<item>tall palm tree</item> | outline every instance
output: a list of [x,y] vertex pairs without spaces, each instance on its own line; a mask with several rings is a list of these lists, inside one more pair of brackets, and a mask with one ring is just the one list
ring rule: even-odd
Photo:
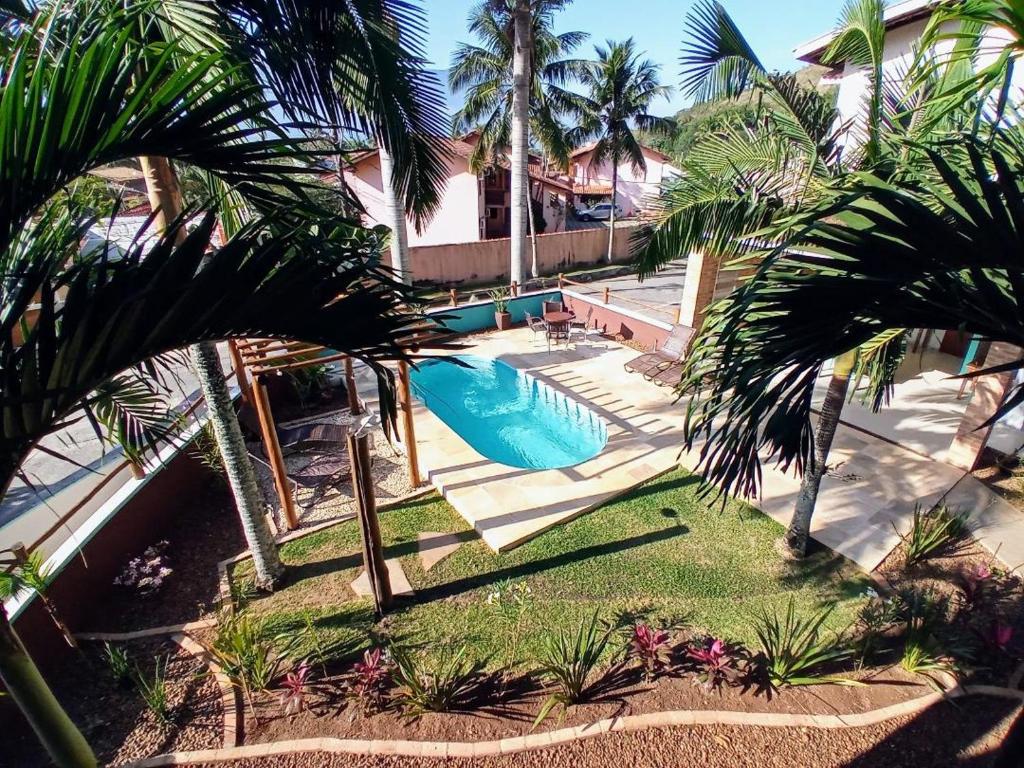
[[[388,422],[394,418],[394,383],[382,361],[404,355],[402,336],[424,328],[403,286],[378,267],[379,235],[338,219],[312,201],[306,176],[315,152],[292,136],[320,115],[369,123],[392,149],[412,215],[427,215],[435,203],[443,165],[430,142],[417,140],[433,109],[415,93],[416,57],[394,43],[393,35],[357,17],[383,5],[412,23],[421,17],[406,3],[295,4],[289,3],[86,0],[9,13],[11,2],[0,6],[0,22],[6,30],[0,99],[0,215],[0,267],[6,276],[0,314],[0,487],[5,493],[27,452],[115,376],[171,349],[243,335],[299,339],[328,345],[363,359],[376,371]],[[218,200],[203,201],[172,222],[146,255],[140,246],[118,261],[101,248],[82,256],[77,243],[92,221],[78,208],[53,202],[60,190],[94,167],[133,157],[165,158],[203,171],[244,201],[252,214],[220,250],[209,251]],[[91,751],[52,695],[20,643],[4,611],[0,609],[0,679],[59,766],[95,766]],[[221,28],[230,46],[192,46],[188,34],[173,35],[155,46],[146,34],[153,20],[169,24],[173,10],[178,22],[205,33]],[[321,44],[297,51],[275,35],[296,34],[298,28],[324,33]],[[230,12],[243,33],[209,23],[214,4],[217,13]],[[302,115],[301,123],[279,127],[271,115]],[[41,304],[37,319],[29,321],[31,305]]]
[[619,163],[626,160],[637,173],[645,170],[646,165],[641,146],[633,131],[668,133],[673,125],[671,120],[649,114],[652,102],[671,94],[671,88],[660,83],[658,73],[659,67],[636,51],[635,41],[631,38],[621,42],[607,41],[606,46],[595,46],[597,60],[582,73],[581,82],[587,92],[579,125],[572,134],[576,144],[595,137],[596,143],[592,152],[593,162],[599,164],[607,160],[611,162],[612,203],[607,254],[608,262],[612,261]]
[[[506,137],[510,145],[511,207],[510,281],[522,285],[526,258],[527,210],[529,191],[529,156],[532,97],[535,87],[536,47],[548,45],[553,14],[568,5],[572,0],[482,0],[469,15],[469,31],[482,37],[483,46],[461,45],[454,55],[450,83],[453,90],[470,89],[466,105],[456,117],[456,127],[475,127],[476,122],[488,115],[495,118],[493,123],[485,125],[482,133],[485,143],[476,162],[478,166],[498,145],[494,141]],[[507,109],[496,109],[507,99]]]
[[[480,45],[460,44],[454,53],[449,71],[449,84],[454,92],[465,92],[465,104],[454,117],[454,129],[459,132],[478,129],[481,136],[470,157],[470,167],[477,173],[487,166],[506,162],[506,148],[510,147],[514,96],[515,32],[510,5],[486,1],[474,7],[469,16],[469,29],[480,41]],[[577,31],[555,34],[552,29],[554,13],[568,4],[563,1],[542,0],[533,4],[531,10],[531,59],[529,63],[528,129],[547,159],[560,168],[567,169],[571,146],[559,117],[580,110],[579,96],[565,87],[578,79],[587,63],[570,56],[588,36]],[[537,278],[536,231],[531,202],[523,201],[534,246],[531,273]]]
[[[866,115],[853,126],[840,123],[831,101],[812,88],[801,86],[792,75],[768,72],[720,2],[705,0],[693,9],[687,19],[688,38],[682,55],[684,89],[699,102],[756,97],[763,107],[754,127],[738,122],[700,140],[682,162],[683,175],[662,197],[655,226],[641,232],[635,246],[642,277],[652,273],[672,260],[701,249],[724,261],[745,256],[752,240],[746,236],[817,202],[831,183],[857,167],[872,167],[882,162],[885,127],[899,128],[894,114],[883,109],[882,57],[885,33],[882,0],[848,0],[841,14],[836,35],[822,59],[827,62],[851,61],[870,71]],[[816,498],[850,384],[858,366],[871,366],[875,358],[850,352],[835,359],[814,439],[815,449],[806,465],[797,465],[803,474],[793,516],[782,541],[786,552],[795,558],[804,556]],[[713,323],[707,323],[693,348],[712,344]],[[707,452],[704,459],[713,464],[718,458]],[[900,339],[891,339],[890,351],[898,346]],[[749,485],[729,489],[752,492]]]

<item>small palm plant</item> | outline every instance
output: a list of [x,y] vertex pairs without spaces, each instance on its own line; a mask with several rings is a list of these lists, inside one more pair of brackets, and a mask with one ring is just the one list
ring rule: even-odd
[[904,546],[905,558],[905,567],[910,568],[916,566],[928,559],[951,549],[964,540],[970,532],[967,524],[968,514],[961,512],[954,512],[944,505],[940,505],[929,511],[925,510],[921,505],[916,505],[910,531],[906,534],[898,534]]
[[851,651],[840,646],[835,639],[827,640],[822,637],[822,627],[834,608],[830,605],[805,619],[796,616],[795,601],[791,598],[782,617],[775,612],[763,610],[755,617],[754,631],[761,645],[763,657],[762,661],[768,684],[775,690],[789,686],[835,683],[853,685],[856,681],[821,674],[822,668],[848,658]]
[[394,665],[393,677],[397,685],[396,696],[403,706],[405,715],[415,718],[427,712],[448,712],[467,702],[478,687],[480,675],[485,665],[483,661],[470,659],[466,644],[454,649],[443,645],[438,654],[432,657],[422,651],[413,651],[397,646],[392,647],[391,654]]
[[609,643],[614,627],[601,628],[596,611],[588,622],[582,624],[574,634],[566,629],[545,637],[542,659],[539,671],[543,679],[554,689],[542,705],[534,724],[535,729],[557,707],[564,709],[570,706],[588,700],[593,688],[592,677]]

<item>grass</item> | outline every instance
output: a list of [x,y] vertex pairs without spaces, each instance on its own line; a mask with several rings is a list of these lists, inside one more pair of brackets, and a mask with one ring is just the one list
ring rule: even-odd
[[[467,644],[494,669],[505,664],[506,644],[496,606],[487,603],[488,596],[507,581],[527,583],[532,593],[521,626],[520,658],[535,661],[541,654],[546,632],[576,628],[597,610],[601,619],[677,623],[745,643],[756,641],[752,617],[756,609],[784,609],[792,596],[797,616],[808,617],[828,603],[837,603],[825,627],[841,630],[854,619],[868,582],[855,566],[832,552],[818,552],[799,565],[783,561],[773,547],[782,526],[744,504],[730,502],[723,511],[698,498],[696,477],[680,470],[650,481],[629,494],[506,553],[494,554],[443,499],[431,494],[381,514],[380,523],[387,556],[399,556],[416,594],[413,600],[400,602],[381,625],[375,625],[368,600],[355,600],[347,586],[361,569],[357,523],[345,523],[284,545],[281,554],[290,571],[288,587],[252,603],[253,610],[266,616],[269,631],[300,631],[309,621],[326,644],[353,654],[366,647],[370,633],[379,633],[406,643]],[[466,543],[429,572],[423,572],[416,553],[417,532],[460,532]],[[245,579],[247,564],[234,574]]]

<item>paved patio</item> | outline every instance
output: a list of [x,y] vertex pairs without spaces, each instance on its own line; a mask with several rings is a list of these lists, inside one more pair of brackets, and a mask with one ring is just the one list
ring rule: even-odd
[[[697,461],[695,454],[681,454],[684,405],[675,402],[673,393],[625,372],[622,365],[638,353],[610,341],[548,352],[545,341],[525,328],[468,339],[467,353],[498,358],[585,404],[607,422],[609,443],[598,457],[571,468],[547,470],[518,469],[498,464],[481,456],[421,404],[415,410],[420,461],[423,472],[494,551],[503,551],[588,511],[679,464],[692,469]],[[948,494],[947,502],[972,510],[981,542],[1011,567],[1024,563],[1024,516],[963,471],[845,424],[837,433],[832,455],[832,470],[823,483],[812,528],[813,538],[872,571],[898,543],[897,531],[907,531],[916,504],[932,506]],[[755,504],[783,525],[789,522],[799,484],[798,479],[766,467],[763,498]]]

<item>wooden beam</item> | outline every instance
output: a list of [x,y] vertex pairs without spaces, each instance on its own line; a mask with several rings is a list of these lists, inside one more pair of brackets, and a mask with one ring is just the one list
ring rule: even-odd
[[252,404],[252,398],[249,381],[245,371],[245,363],[238,347],[238,343],[234,340],[229,340],[228,345],[232,362],[232,367],[238,384],[240,389],[242,399],[247,403]]
[[363,558],[376,614],[381,617],[392,602],[392,594],[389,576],[385,562],[374,493],[369,446],[369,432],[366,428],[356,431],[350,428],[347,442],[351,468],[353,492],[357,503],[357,514],[361,534]]
[[280,446],[266,389],[259,377],[253,376],[252,391],[263,438],[277,491],[284,514],[287,530],[295,530],[299,523],[292,496],[288,484],[287,472],[282,451]]
[[344,364],[345,381],[350,414],[354,416],[361,414],[361,407],[354,376],[352,357],[346,357]]
[[[250,370],[254,374],[264,374],[294,370],[305,368],[315,365],[341,361],[345,360],[349,356],[343,353],[339,353],[310,359],[278,364],[259,364],[251,366]],[[288,359],[281,357],[282,360]]]
[[409,366],[405,360],[399,362],[400,398],[400,405],[403,421],[403,441],[406,451],[410,483],[414,489],[421,485],[421,480],[418,463],[418,455],[414,423],[410,381]]

